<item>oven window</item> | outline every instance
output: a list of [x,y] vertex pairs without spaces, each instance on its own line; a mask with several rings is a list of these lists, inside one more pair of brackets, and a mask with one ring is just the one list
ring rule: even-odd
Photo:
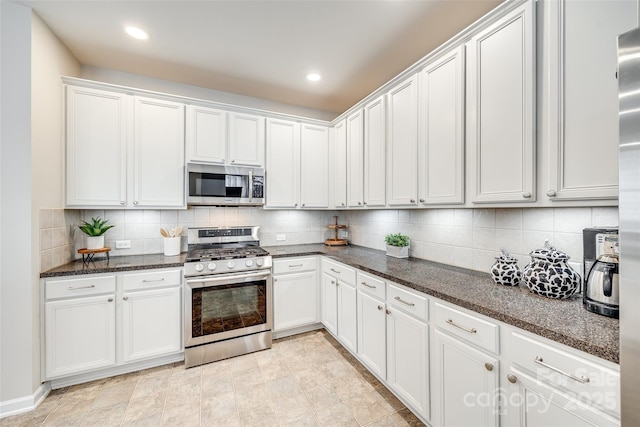
[[223,285],[192,290],[192,334],[194,338],[243,328],[267,323],[266,280],[237,284]]

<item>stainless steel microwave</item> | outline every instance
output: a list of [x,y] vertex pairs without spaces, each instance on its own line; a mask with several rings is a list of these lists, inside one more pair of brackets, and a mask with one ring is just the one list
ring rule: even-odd
[[264,184],[265,172],[263,168],[245,167],[187,163],[187,205],[236,206],[244,205],[255,206],[264,204]]

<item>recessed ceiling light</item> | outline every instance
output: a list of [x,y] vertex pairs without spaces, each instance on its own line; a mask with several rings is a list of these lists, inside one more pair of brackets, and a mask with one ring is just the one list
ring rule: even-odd
[[149,38],[149,37],[148,33],[141,29],[137,27],[131,26],[127,26],[124,31],[132,37],[141,40],[145,40]]
[[315,81],[319,81],[321,79],[321,75],[317,73],[310,73],[306,75],[307,80],[315,82]]

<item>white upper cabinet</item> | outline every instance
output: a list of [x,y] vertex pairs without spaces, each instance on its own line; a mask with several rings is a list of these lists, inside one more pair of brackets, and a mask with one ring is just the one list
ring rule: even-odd
[[346,120],[342,120],[334,126],[332,144],[333,149],[332,158],[333,160],[331,177],[333,181],[333,206],[337,208],[344,208],[347,204],[347,131]]
[[535,2],[531,0],[506,14],[496,22],[475,34],[468,43],[467,56],[467,126],[471,201],[475,203],[492,202],[531,202],[535,200],[535,104],[534,91],[535,73],[534,26]]
[[387,185],[388,189],[387,202],[389,206],[416,206],[418,197],[418,87],[418,75],[413,75],[407,79],[391,89],[388,93],[389,112],[388,117],[388,126],[389,138],[387,152]]
[[300,167],[300,125],[295,122],[273,119],[268,119],[267,123],[266,194],[266,206],[278,208],[295,208],[298,204]]
[[549,105],[544,108],[548,115],[549,162],[548,187],[542,190],[552,200],[591,199],[616,199],[618,195],[618,97],[616,76],[617,58],[616,36],[638,26],[638,5],[636,1],[569,1],[559,0],[545,3],[545,56],[550,66],[547,90]]
[[464,60],[464,47],[460,46],[449,51],[423,69],[419,74],[419,97],[420,101],[418,158],[420,163],[419,172],[419,202],[426,205],[433,204],[458,204],[464,202]]
[[301,124],[300,153],[300,197],[301,207],[306,208],[329,208],[329,128],[325,126],[321,126],[306,124]]
[[244,165],[260,167],[264,166],[265,126],[265,118],[253,115],[237,113],[229,113],[229,163],[235,165]]
[[66,203],[68,207],[85,206],[97,206],[120,207],[126,204],[126,185],[127,181],[126,158],[129,134],[128,130],[131,125],[132,113],[131,97],[126,94],[73,86],[66,86]]
[[192,162],[224,163],[227,157],[227,112],[221,110],[195,105],[188,105],[186,108],[186,133],[187,161]]
[[364,106],[364,177],[363,181],[364,189],[364,198],[363,205],[371,207],[384,207],[386,202],[385,195],[385,160],[386,122],[385,99],[383,95]]
[[180,207],[185,205],[184,192],[184,104],[144,97],[135,96],[135,130],[133,164],[133,205],[141,207]]
[[346,138],[347,160],[347,203],[348,207],[363,207],[364,195],[364,137],[363,133],[364,129],[363,110],[358,110],[346,118]]

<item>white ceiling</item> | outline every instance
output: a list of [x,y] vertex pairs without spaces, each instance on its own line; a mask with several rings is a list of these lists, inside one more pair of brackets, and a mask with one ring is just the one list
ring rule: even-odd
[[[344,111],[496,6],[504,0],[326,0],[254,1],[232,0],[115,1],[85,0],[61,1],[57,0],[37,1],[20,1],[30,6],[60,38],[82,64],[148,76],[161,79],[337,113]],[[148,41],[136,41],[123,32],[124,25],[137,25],[148,31],[151,37]],[[306,82],[305,75],[311,71],[322,73],[322,80],[316,83]]]

